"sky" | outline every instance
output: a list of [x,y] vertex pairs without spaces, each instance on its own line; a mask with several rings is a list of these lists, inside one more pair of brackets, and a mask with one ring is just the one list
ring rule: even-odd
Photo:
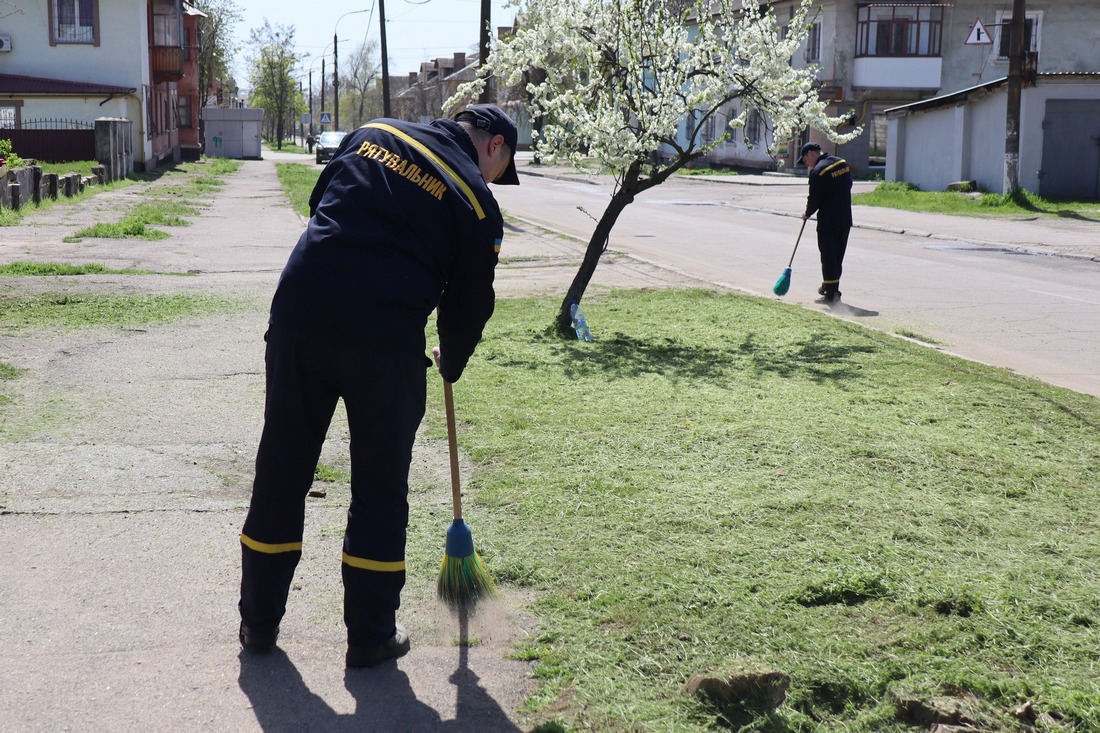
[[[309,3],[298,0],[234,0],[242,12],[242,20],[235,29],[239,44],[233,68],[238,85],[247,86],[246,62],[247,44],[251,29],[262,26],[266,18],[273,25],[294,26],[296,51],[309,55],[315,79],[319,73],[321,53],[327,58],[326,77],[331,73],[333,36],[336,30],[341,59],[367,38],[377,41],[381,34],[376,0],[315,0]],[[459,50],[476,56],[479,33],[480,0],[384,0],[387,19],[386,29],[390,76],[402,76],[419,69],[420,61],[451,56]],[[509,0],[491,0],[491,24],[494,30],[500,26],[511,26],[516,13],[516,7],[504,7]]]

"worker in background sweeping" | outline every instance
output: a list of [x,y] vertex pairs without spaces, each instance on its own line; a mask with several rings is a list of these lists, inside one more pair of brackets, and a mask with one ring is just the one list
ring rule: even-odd
[[809,191],[806,209],[802,216],[804,221],[817,213],[817,236],[822,268],[823,282],[817,292],[823,297],[816,302],[833,306],[839,304],[841,295],[839,287],[842,273],[842,265],[852,224],[851,197],[852,180],[850,167],[845,160],[831,155],[823,155],[820,145],[808,141],[800,150],[800,159],[808,169]]
[[239,638],[244,649],[264,653],[275,646],[292,579],[302,552],[305,501],[338,398],[345,400],[351,444],[351,499],[343,545],[344,618],[347,629],[347,667],[369,667],[406,654],[410,647],[408,635],[395,621],[405,577],[408,476],[415,435],[425,411],[427,357],[425,331],[428,316],[436,309],[441,376],[449,382],[458,381],[494,309],[493,278],[503,235],[503,218],[488,183],[519,184],[514,161],[518,130],[505,113],[494,105],[472,105],[454,117],[420,125],[391,119],[376,120],[348,134],[319,178],[310,198],[311,217],[283,271],[271,305],[266,343],[266,403],[251,502],[241,535],[242,571]]

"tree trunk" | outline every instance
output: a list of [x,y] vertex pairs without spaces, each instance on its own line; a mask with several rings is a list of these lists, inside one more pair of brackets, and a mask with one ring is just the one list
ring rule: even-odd
[[613,194],[595,229],[587,247],[582,263],[563,300],[556,320],[557,332],[564,338],[575,337],[570,309],[573,302],[579,305],[601,257],[607,246],[611,232],[619,216],[638,194],[660,184],[686,164],[697,158],[698,154],[682,154],[676,161],[649,177],[641,179],[642,161],[632,162],[623,175],[621,183]]
[[610,234],[620,214],[633,201],[636,194],[640,192],[639,181],[640,163],[632,163],[624,175],[622,183],[614,193],[599,220],[589,242],[582,262],[562,302],[557,319],[558,333],[564,337],[576,336],[572,326],[571,305],[575,303],[579,305],[594,274],[599,261],[608,244]]

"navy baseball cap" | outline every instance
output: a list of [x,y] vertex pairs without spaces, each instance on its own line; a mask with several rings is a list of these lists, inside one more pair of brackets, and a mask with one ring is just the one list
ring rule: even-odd
[[518,132],[514,123],[505,112],[495,105],[489,104],[476,104],[468,107],[454,117],[456,121],[468,122],[494,135],[502,135],[511,152],[512,157],[506,170],[494,183],[501,185],[518,185],[519,181],[514,158],[517,148],[518,138]]
[[803,159],[808,152],[813,151],[821,152],[822,149],[818,143],[808,142],[802,146],[799,156],[799,162]]

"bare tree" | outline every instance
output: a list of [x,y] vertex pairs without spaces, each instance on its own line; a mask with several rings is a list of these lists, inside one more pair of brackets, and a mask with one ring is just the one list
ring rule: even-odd
[[378,54],[378,42],[372,39],[364,42],[358,46],[346,63],[347,74],[340,74],[345,89],[350,90],[353,97],[355,110],[348,124],[344,125],[345,129],[352,129],[382,115],[382,105],[381,92],[378,85],[380,78],[380,60]]
[[273,26],[265,19],[263,27],[251,31],[250,38],[253,54],[249,59],[250,66],[249,77],[251,88],[250,104],[254,107],[263,107],[267,118],[273,127],[271,134],[277,149],[281,149],[287,119],[304,108],[304,102],[298,90],[298,85],[292,74],[301,59],[294,51],[294,26]]
[[[193,6],[204,14],[198,25],[198,34],[195,40],[198,72],[199,107],[208,106],[211,88],[216,80],[230,82],[232,77],[229,72],[229,67],[235,54],[233,35],[236,26],[242,18],[242,10],[233,0],[195,0]],[[200,114],[199,131],[199,140],[205,140],[205,124]]]

